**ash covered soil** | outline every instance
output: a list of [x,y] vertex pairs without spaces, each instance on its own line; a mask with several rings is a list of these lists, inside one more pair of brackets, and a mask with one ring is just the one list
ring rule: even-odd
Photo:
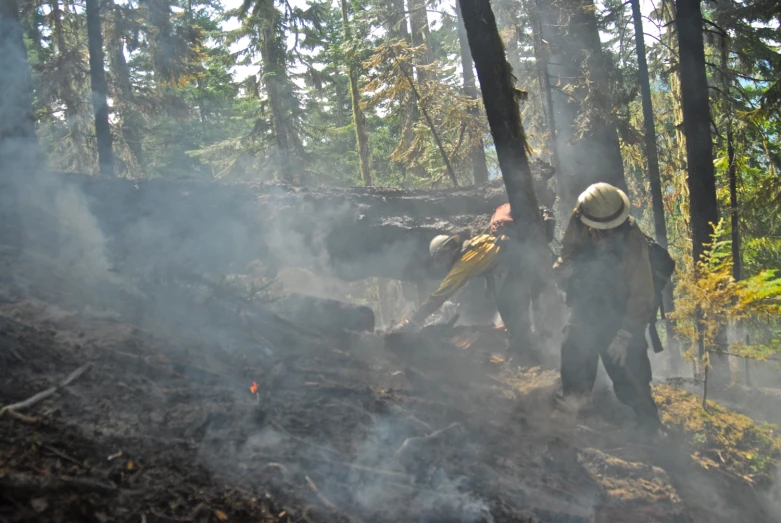
[[[493,327],[431,327],[418,334],[385,338],[378,334],[319,335],[273,316],[263,306],[227,299],[213,287],[199,288],[191,280],[147,279],[77,270],[37,250],[2,244],[0,258],[0,406],[23,401],[53,386],[52,395],[28,407],[0,415],[0,522],[343,522],[753,522],[778,521],[765,501],[764,486],[715,463],[708,469],[692,461],[685,437],[674,433],[660,446],[636,430],[630,415],[607,394],[579,416],[554,415],[552,398],[559,378],[556,370],[522,367],[504,355],[505,335]],[[86,371],[66,386],[57,385],[86,364]]]

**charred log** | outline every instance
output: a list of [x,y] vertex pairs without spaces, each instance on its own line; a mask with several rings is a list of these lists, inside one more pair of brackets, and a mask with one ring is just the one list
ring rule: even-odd
[[[483,187],[429,191],[373,188],[325,189],[304,189],[283,185],[249,184],[225,185],[211,182],[150,180],[146,181],[100,179],[72,175],[56,176],[40,174],[43,186],[54,195],[64,190],[86,198],[88,207],[96,221],[115,269],[124,271],[152,267],[164,269],[172,265],[189,267],[193,272],[210,273],[240,272],[252,261],[261,260],[272,275],[278,267],[297,266],[350,281],[368,277],[381,277],[412,281],[441,277],[428,263],[428,243],[436,234],[461,234],[467,237],[484,231],[495,208],[508,200],[499,181]],[[543,164],[534,167],[536,181],[543,187],[553,172]]]
[[294,293],[290,293],[284,297],[275,304],[276,312],[282,317],[298,325],[320,332],[337,334],[344,331],[373,332],[375,325],[375,318],[373,310],[367,306],[352,304],[336,300],[322,298]]

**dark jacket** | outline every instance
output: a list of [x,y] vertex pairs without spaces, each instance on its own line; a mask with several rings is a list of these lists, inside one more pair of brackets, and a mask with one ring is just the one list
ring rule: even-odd
[[583,224],[575,212],[571,218],[562,240],[562,252],[554,267],[554,274],[564,272],[567,265],[571,266],[572,274],[565,286],[569,300],[572,293],[572,307],[590,307],[595,313],[617,318],[618,328],[633,333],[642,332],[655,312],[654,288],[646,238],[632,218],[609,234],[595,230]]

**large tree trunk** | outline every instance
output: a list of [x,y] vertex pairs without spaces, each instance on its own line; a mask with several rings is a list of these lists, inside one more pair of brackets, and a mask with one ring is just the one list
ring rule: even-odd
[[[714,225],[718,223],[719,217],[713,159],[713,149],[710,126],[711,118],[702,28],[703,20],[699,0],[676,0],[676,24],[678,29],[682,104],[688,163],[688,184],[690,200],[690,221],[692,232],[692,254],[695,265],[708,250]],[[719,386],[729,382],[729,367],[727,357],[715,355],[710,359],[714,370],[712,384]],[[701,357],[707,348],[700,343]]]
[[[414,139],[414,127],[419,118],[416,100],[413,94],[409,91],[404,91],[399,100],[401,111],[400,147],[408,148]],[[407,18],[404,0],[387,0],[387,9],[386,28],[392,41],[401,40],[409,44],[410,37],[407,25]],[[410,63],[400,65],[404,70],[404,74],[410,78],[414,77],[414,72]],[[426,173],[419,165],[411,170],[419,177],[424,177]],[[406,179],[407,166],[401,161],[399,165]]]
[[[60,96],[64,106],[65,122],[69,132],[68,139],[70,143],[69,152],[64,159],[71,160],[70,165],[64,161],[58,162],[64,169],[79,172],[91,170],[93,165],[92,156],[88,150],[84,138],[89,132],[83,115],[90,113],[83,106],[82,98],[80,94],[83,87],[81,63],[67,57],[69,51],[65,37],[65,29],[63,25],[63,12],[60,5],[60,0],[49,0],[48,3],[51,10],[51,18],[54,27],[52,36],[55,43],[58,55],[57,59],[62,65],[58,71],[64,78],[62,82]],[[78,31],[78,25],[71,24],[71,30]]]
[[639,80],[641,93],[645,142],[645,148],[652,199],[652,206],[656,241],[665,248],[667,248],[667,236],[662,195],[660,169],[659,164],[649,77],[644,40],[644,35],[639,0],[631,0],[634,24],[635,40],[638,63]]
[[739,212],[737,193],[737,168],[735,154],[734,136],[732,112],[732,105],[730,80],[728,72],[728,63],[729,41],[725,35],[721,37],[721,58],[720,63],[721,73],[723,109],[725,113],[725,120],[728,163],[728,180],[730,196],[730,210],[733,268],[733,277],[738,282],[741,278],[742,267],[741,250],[741,239],[739,225]]
[[95,117],[95,128],[97,137],[99,169],[101,175],[114,176],[114,164],[111,131],[109,123],[109,108],[107,102],[107,85],[104,67],[104,58],[100,12],[100,0],[86,0],[86,6],[88,41],[92,100]]
[[489,122],[513,215],[521,241],[526,243],[530,257],[527,263],[530,270],[548,275],[550,256],[544,236],[543,226],[537,202],[530,165],[526,153],[526,139],[521,119],[510,67],[506,59],[503,46],[489,0],[459,0],[465,23],[467,35],[479,78],[487,117]]
[[[428,23],[425,0],[407,0],[410,26],[409,40],[413,46],[417,47],[425,44],[425,51],[422,56],[414,58],[414,72],[411,64],[402,65],[406,77],[417,83],[419,93],[424,97],[428,91],[426,84],[430,81],[434,81],[435,77],[429,72],[421,69],[421,65],[425,66],[432,62],[432,54],[429,49],[429,43],[430,33]],[[402,138],[400,146],[405,150],[411,147],[415,137],[415,127],[421,118],[420,109],[424,102],[420,100],[411,92],[407,92],[404,102],[406,112],[404,116]],[[425,178],[429,176],[424,167],[418,163],[420,156],[419,152],[415,152],[411,157],[413,164],[411,170],[417,178]],[[406,26],[403,32],[407,35]],[[406,17],[402,23],[406,24]]]
[[291,183],[295,182],[294,169],[292,162],[293,147],[288,119],[292,117],[286,109],[287,82],[287,72],[285,62],[285,40],[278,34],[279,26],[279,14],[272,1],[266,0],[266,5],[262,12],[268,16],[262,23],[261,37],[262,78],[265,86],[272,115],[280,176],[282,180]]
[[706,251],[710,242],[714,226],[719,220],[713,159],[713,150],[710,123],[709,91],[706,73],[702,26],[703,21],[698,0],[676,0],[677,13],[676,22],[678,27],[683,124],[686,140],[688,163],[688,183],[690,198],[690,216],[693,240],[693,258],[696,263]]
[[731,236],[732,242],[733,272],[733,278],[737,281],[742,280],[742,269],[741,240],[739,218],[739,205],[737,193],[737,170],[733,130],[730,124],[727,131],[728,162],[729,160],[728,174],[730,197]]
[[[669,158],[673,173],[674,184],[678,187],[686,184],[680,184],[679,180],[684,180],[687,162],[686,157],[686,140],[683,128],[683,118],[680,83],[677,31],[675,21],[675,7],[674,0],[662,0],[661,7],[661,15],[667,29],[663,35],[664,43],[667,49],[668,75],[671,103],[673,110],[673,121],[675,125],[675,140],[672,153]],[[680,348],[680,344],[676,338],[672,322],[667,321],[666,326],[666,335],[668,343],[668,364],[672,372],[677,372],[683,368],[684,362]],[[663,295],[665,310],[672,311],[674,307],[673,295],[674,291],[674,282],[666,287]],[[680,187],[683,193],[687,192],[686,187]]]
[[0,170],[12,173],[17,170],[34,168],[38,159],[38,146],[32,104],[33,92],[31,74],[24,43],[22,26],[19,19],[18,5],[15,0],[0,0],[0,72],[0,126]]
[[[573,208],[578,194],[592,183],[607,182],[626,190],[621,154],[616,127],[609,117],[613,108],[608,81],[609,70],[601,48],[593,0],[543,0],[539,2],[541,20],[550,48],[548,71],[554,82],[553,103],[557,138],[560,145],[559,179],[564,182],[558,192],[565,208]],[[588,126],[583,130],[578,119],[588,112]],[[576,87],[571,96],[563,91],[571,86]],[[582,102],[587,96],[589,105],[585,106]]]
[[[540,90],[544,98],[543,109],[548,133],[547,139],[553,165],[560,177],[560,170],[559,146],[556,134],[556,128],[551,85],[548,69],[548,52],[543,27],[539,15],[539,8],[536,0],[527,0],[525,7],[531,24],[532,30],[534,52]],[[569,209],[560,209],[560,216],[567,216]],[[560,180],[557,185],[563,186],[564,182]]]
[[[369,140],[366,130],[366,121],[363,111],[360,106],[360,91],[358,83],[358,72],[356,62],[354,56],[347,56],[349,82],[354,126],[355,127],[356,145],[359,157],[359,165],[361,177],[365,185],[373,185],[373,179],[371,171]],[[344,36],[346,42],[350,42],[352,38],[352,33],[348,16],[347,0],[341,0],[341,7]]]
[[[463,72],[463,89],[466,96],[474,100],[478,100],[478,95],[475,75],[473,69],[473,61],[459,4],[457,2],[456,7],[458,35],[460,47],[461,60]],[[482,137],[471,137],[470,142],[474,144],[470,151],[470,156],[472,160],[474,184],[478,185],[485,184],[488,180],[488,172],[483,140]],[[479,110],[477,106],[469,108],[469,113],[474,116],[479,116]]]
[[[645,145],[649,180],[652,198],[652,208],[656,241],[666,249],[668,244],[659,162],[649,75],[646,55],[642,17],[639,0],[631,0],[634,25],[636,50],[638,61],[638,69],[642,103]],[[672,371],[677,371],[681,361],[678,344],[674,336],[674,331],[670,319],[665,319],[667,346],[670,355],[669,359]],[[663,294],[663,308],[666,313],[673,312],[673,291],[672,284],[668,284]]]
[[[552,287],[551,259],[538,206],[531,169],[526,152],[527,143],[520,115],[517,97],[510,66],[506,59],[503,46],[489,0],[459,0],[463,15],[469,42],[477,70],[487,117],[495,145],[500,166],[519,240],[522,245],[522,258],[519,262],[530,287],[534,309],[542,313],[534,317],[550,318],[554,316],[557,302],[555,291]],[[528,314],[528,301],[521,294],[511,306],[521,308],[521,314]],[[513,337],[526,337],[530,343],[534,343],[532,333],[515,333]]]
[[667,28],[665,35],[665,44],[668,50],[667,56],[669,64],[669,83],[673,109],[673,119],[675,126],[676,147],[674,153],[676,174],[685,172],[687,168],[686,149],[686,138],[683,128],[683,115],[681,99],[680,70],[679,56],[676,51],[679,47],[676,23],[675,6],[674,0],[662,0],[662,14],[664,23]]
[[131,167],[143,170],[142,134],[139,127],[141,116],[133,109],[134,94],[129,71],[125,56],[123,13],[120,7],[110,0],[108,4],[112,7],[114,27],[107,39],[107,43],[109,68],[113,76],[116,92],[115,105],[118,109],[121,120],[120,125],[122,136],[133,157]]
[[425,46],[424,52],[415,62],[417,66],[416,79],[425,96],[426,89],[424,88],[427,82],[436,80],[436,75],[432,72],[424,69],[433,62],[433,53],[431,48],[430,33],[429,25],[427,15],[427,4],[426,0],[408,0],[412,44],[416,47]]

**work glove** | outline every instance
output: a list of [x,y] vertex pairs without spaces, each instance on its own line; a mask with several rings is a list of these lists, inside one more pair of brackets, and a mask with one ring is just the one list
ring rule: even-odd
[[553,267],[553,272],[555,280],[558,284],[562,284],[571,278],[574,270],[572,264],[571,260],[564,260],[559,258]]
[[410,332],[414,330],[415,326],[410,319],[405,319],[395,325],[390,329],[389,333],[401,333]]
[[622,367],[625,365],[629,343],[632,337],[632,334],[622,329],[618,331],[607,350],[608,355],[609,355],[614,363]]

